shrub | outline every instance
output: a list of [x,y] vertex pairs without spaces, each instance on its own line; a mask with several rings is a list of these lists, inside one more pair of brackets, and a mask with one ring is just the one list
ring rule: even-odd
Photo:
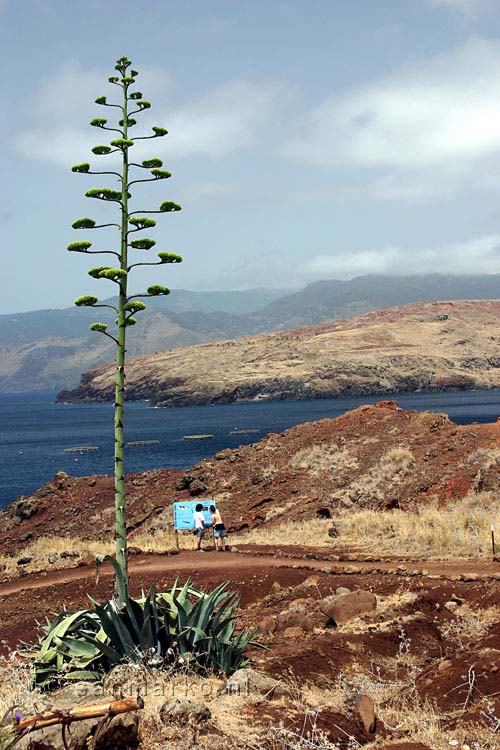
[[[168,665],[191,669],[203,674],[223,672],[227,676],[246,663],[243,653],[256,631],[235,632],[236,609],[239,602],[236,592],[228,592],[226,583],[221,584],[208,594],[195,590],[188,580],[181,588],[176,580],[170,591],[157,592],[154,586],[138,600],[128,596],[116,597],[100,605],[91,598],[92,608],[78,611],[64,611],[44,626],[44,632],[34,656],[34,682],[44,689],[50,689],[65,681],[100,679],[101,675],[120,663],[131,661],[159,667]],[[111,559],[119,585],[123,584],[121,573],[115,561]]]

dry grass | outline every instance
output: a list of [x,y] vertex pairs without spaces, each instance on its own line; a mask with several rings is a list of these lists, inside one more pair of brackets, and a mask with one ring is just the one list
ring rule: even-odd
[[[171,529],[161,529],[154,531],[142,531],[131,537],[130,544],[145,551],[159,553],[176,548],[177,542],[175,532]],[[192,550],[196,548],[196,540],[192,533],[181,531],[178,536],[179,549]]]
[[311,475],[316,476],[329,472],[333,472],[337,473],[343,470],[352,470],[357,468],[358,462],[355,456],[350,453],[345,447],[340,448],[334,443],[330,444],[321,444],[299,450],[292,457],[289,462],[289,466],[293,469],[300,469],[307,470]]
[[347,505],[354,503],[359,507],[377,507],[387,496],[389,487],[393,491],[408,473],[414,464],[414,459],[411,451],[402,447],[396,447],[383,454],[377,464],[343,488],[336,490],[335,495]]
[[7,726],[0,726],[0,750],[8,746],[13,737],[8,725],[13,718],[15,710],[21,710],[23,714],[35,714],[39,709],[41,696],[39,692],[31,690],[32,672],[28,666],[20,659],[15,651],[8,651],[6,656],[0,656],[0,723]]
[[[471,493],[464,498],[441,508],[431,504],[414,511],[393,510],[389,511],[379,511],[367,509],[353,510],[341,510],[331,519],[337,531],[335,543],[343,547],[350,547],[357,550],[361,549],[368,554],[392,554],[425,557],[474,557],[488,555],[491,549],[491,524],[500,529],[500,507],[493,493]],[[285,539],[289,544],[332,547],[332,539],[327,535],[332,523],[324,520],[313,519],[305,521],[286,522],[271,528],[259,528],[233,539],[233,543],[282,544]]]
[[[87,555],[110,554],[114,552],[114,542],[100,542],[85,540],[74,537],[43,536],[25,545],[21,553],[14,555],[0,555],[0,564],[5,565],[4,575],[14,577],[23,572],[35,573],[45,570],[65,568],[71,565],[71,561]],[[21,558],[32,558],[29,563],[19,566],[16,561]]]

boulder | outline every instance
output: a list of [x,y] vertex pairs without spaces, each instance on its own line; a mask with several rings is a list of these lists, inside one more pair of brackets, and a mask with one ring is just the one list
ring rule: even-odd
[[251,668],[240,668],[227,680],[226,689],[229,694],[244,695],[251,693],[256,693],[269,698],[280,697],[287,694],[285,686],[279,681],[255,670]]
[[139,716],[138,712],[129,712],[101,720],[95,731],[93,746],[93,750],[117,750],[118,747],[124,750],[135,750],[139,744],[138,727],[139,729]]
[[340,586],[336,588],[335,594],[338,596],[344,594],[346,594],[351,593],[351,589],[350,589],[346,587]]
[[186,699],[182,699],[177,698],[164,703],[160,709],[160,715],[161,721],[165,724],[176,724],[181,726],[192,725],[199,727],[205,722],[212,718],[210,710],[203,702]]
[[298,605],[300,606],[290,608],[279,613],[277,620],[277,630],[282,631],[289,628],[293,628],[297,627],[306,632],[312,632],[314,627],[314,623],[312,619],[309,615],[309,611],[304,605]]
[[147,689],[147,673],[145,669],[139,665],[125,663],[117,665],[104,676],[102,685],[104,693],[111,696],[116,699],[141,693]]
[[376,596],[371,592],[360,589],[353,592],[343,594],[336,596],[327,597],[320,602],[319,609],[328,619],[336,624],[342,624],[352,619],[361,615],[373,612],[376,608]]
[[274,617],[268,616],[263,619],[259,624],[259,629],[261,633],[270,634],[276,633],[277,626],[277,622]]
[[376,717],[374,701],[371,697],[365,694],[359,694],[355,696],[355,704],[366,732],[370,735],[375,733],[377,720]]

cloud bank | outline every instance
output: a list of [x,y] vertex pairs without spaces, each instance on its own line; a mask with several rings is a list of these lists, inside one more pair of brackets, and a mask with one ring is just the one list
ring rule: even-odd
[[364,171],[371,177],[373,197],[397,197],[400,190],[404,198],[434,196],[440,192],[447,194],[463,187],[479,186],[483,179],[500,183],[500,98],[496,94],[500,89],[500,43],[474,38],[453,51],[344,93],[330,95],[304,117],[298,132],[285,145],[286,156],[311,166],[332,169],[347,165]]

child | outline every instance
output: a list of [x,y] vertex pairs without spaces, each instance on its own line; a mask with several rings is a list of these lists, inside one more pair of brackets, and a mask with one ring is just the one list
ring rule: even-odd
[[195,527],[195,532],[197,536],[197,546],[196,551],[202,551],[201,546],[202,540],[205,534],[205,527],[206,529],[203,513],[203,505],[199,502],[195,507],[195,512],[193,516]]
[[225,544],[225,540],[226,532],[224,524],[222,521],[221,515],[214,505],[210,506],[211,515],[211,519],[214,531],[214,537],[217,551],[225,551],[226,548]]

